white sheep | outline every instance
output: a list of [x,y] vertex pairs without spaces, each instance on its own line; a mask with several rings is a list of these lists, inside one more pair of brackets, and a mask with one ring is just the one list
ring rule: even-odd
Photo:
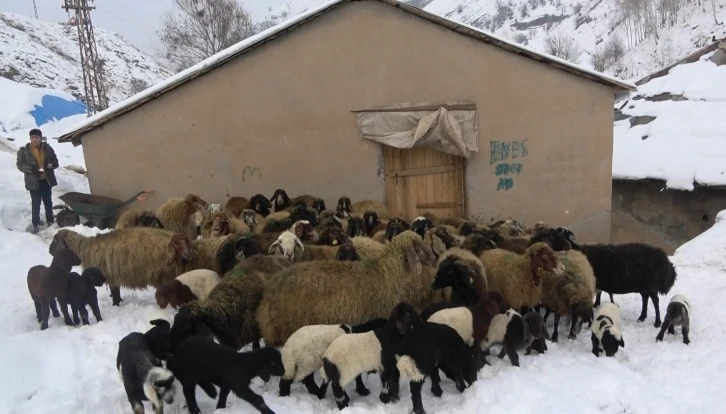
[[271,244],[268,250],[268,254],[282,256],[290,260],[295,260],[295,253],[299,248],[298,257],[304,252],[304,246],[300,240],[293,232],[288,230],[279,235],[276,241]]
[[156,289],[155,298],[158,305],[164,310],[169,303],[175,309],[182,304],[196,299],[201,300],[205,300],[209,294],[217,285],[221,280],[219,274],[212,270],[206,269],[195,269],[184,273],[173,279],[165,282]]
[[604,351],[607,357],[615,356],[619,346],[624,348],[624,341],[622,336],[620,310],[618,305],[611,303],[603,303],[599,308],[594,318],[591,338],[593,347],[592,352],[597,358],[600,353]]
[[519,366],[519,357],[516,351],[526,349],[528,355],[531,351],[534,340],[551,339],[548,333],[542,317],[538,312],[528,312],[524,316],[512,309],[508,309],[505,313],[496,315],[492,320],[485,338],[481,343],[481,349],[487,353],[490,348],[495,345],[502,345],[503,349],[499,353],[499,358],[503,358],[505,354],[508,356],[513,366]]

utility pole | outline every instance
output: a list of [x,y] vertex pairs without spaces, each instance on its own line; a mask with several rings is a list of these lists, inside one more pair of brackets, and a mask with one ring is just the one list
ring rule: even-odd
[[84,86],[86,98],[87,114],[88,117],[107,108],[108,106],[108,101],[103,80],[103,69],[100,65],[97,52],[94,32],[89,11],[96,8],[87,4],[95,0],[64,0],[63,7],[68,13],[70,9],[75,11],[76,22],[78,33],[78,40],[80,49],[81,63],[84,80]]
[[35,18],[38,19],[38,13],[37,9],[36,2],[37,1],[33,0],[33,4],[34,8]]

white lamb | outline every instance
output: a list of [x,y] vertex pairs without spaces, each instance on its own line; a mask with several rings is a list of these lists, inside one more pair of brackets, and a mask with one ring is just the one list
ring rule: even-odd
[[209,294],[217,285],[221,280],[220,275],[214,271],[207,269],[196,269],[180,275],[175,279],[187,286],[196,297],[200,300],[205,300]]
[[268,248],[268,254],[282,256],[290,260],[295,260],[296,251],[298,255],[304,253],[304,246],[300,240],[293,232],[288,230],[282,233],[274,243]]
[[599,308],[593,320],[591,338],[593,347],[592,352],[597,358],[603,350],[608,357],[614,356],[617,352],[619,347],[624,347],[624,341],[622,335],[620,309],[618,305],[611,303],[603,303]]

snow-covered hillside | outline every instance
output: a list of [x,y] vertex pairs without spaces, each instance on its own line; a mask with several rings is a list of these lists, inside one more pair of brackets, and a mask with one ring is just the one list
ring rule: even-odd
[[[77,27],[61,23],[48,22],[20,15],[8,13],[0,13],[0,76],[33,86],[51,88],[65,91],[80,99],[84,99],[83,75],[80,67],[80,55],[77,40]],[[121,101],[127,97],[172,75],[170,71],[162,67],[151,58],[127,43],[120,35],[95,27],[98,55],[104,62],[105,79],[111,104]]]
[[[634,33],[642,31],[626,17],[639,15],[631,9],[626,9],[623,4],[640,4],[635,0],[404,0],[404,2],[449,19],[474,26],[499,36],[524,44],[542,52],[548,52],[547,41],[574,39],[574,45],[581,52],[572,60],[588,68],[594,68],[627,80],[636,80],[682,57],[707,44],[713,36],[720,38],[726,37],[726,0],[704,0],[699,2],[682,0],[653,0],[651,4],[668,4],[679,5],[678,14],[656,13],[657,41],[654,35],[644,37]],[[276,24],[304,11],[328,2],[328,0],[295,0],[270,11],[265,24]],[[605,68],[593,65],[593,54],[602,53],[609,41],[616,37],[621,39],[625,53],[618,57],[617,64],[606,63]],[[661,15],[670,16],[662,22]],[[668,24],[672,17],[673,25]]]

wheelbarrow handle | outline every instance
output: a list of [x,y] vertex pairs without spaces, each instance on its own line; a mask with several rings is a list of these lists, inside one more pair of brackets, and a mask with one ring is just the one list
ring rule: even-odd
[[148,189],[144,190],[144,193],[152,193],[156,190],[152,189]]

